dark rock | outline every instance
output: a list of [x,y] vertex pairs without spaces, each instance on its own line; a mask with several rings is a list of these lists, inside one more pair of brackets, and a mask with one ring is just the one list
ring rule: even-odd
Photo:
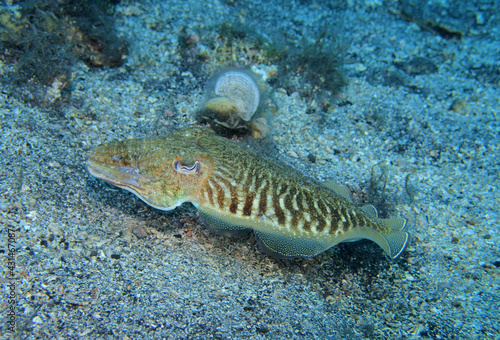
[[265,325],[259,325],[261,326],[257,326],[256,331],[259,333],[264,334],[269,332],[271,330]]

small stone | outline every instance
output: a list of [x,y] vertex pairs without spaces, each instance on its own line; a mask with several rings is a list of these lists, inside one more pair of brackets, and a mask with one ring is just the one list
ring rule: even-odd
[[434,73],[438,71],[438,67],[429,59],[422,57],[416,57],[408,62],[402,61],[394,61],[394,65],[398,68],[411,75],[428,74]]
[[256,331],[259,333],[264,334],[269,332],[271,330],[265,325],[259,325],[261,326],[257,326]]
[[466,229],[464,233],[464,235],[471,236],[475,234],[475,231],[472,229]]
[[454,99],[449,108],[449,110],[452,110],[460,114],[467,115],[468,115],[470,111],[470,107],[468,103],[459,98],[455,98],[457,99]]
[[476,23],[479,25],[483,25],[485,24],[485,20],[484,16],[482,12],[478,12],[478,14],[477,12],[475,16],[476,18]]
[[7,211],[13,208],[13,207],[10,203],[6,202],[0,202],[0,211]]
[[35,324],[39,324],[39,325],[43,324],[43,320],[38,316],[35,316],[32,320],[33,323]]
[[356,63],[355,65],[354,63],[354,68],[356,71],[357,72],[363,72],[367,70],[367,68],[364,64],[360,63]]
[[406,273],[405,276],[408,281],[415,281],[415,278],[410,274]]
[[273,65],[253,65],[251,68],[252,72],[260,76],[262,82],[263,81],[264,82],[273,77],[277,75],[278,71],[278,70],[277,66]]
[[132,232],[136,237],[140,239],[145,238],[149,235],[149,230],[145,227],[141,225],[137,226],[135,226],[133,227]]

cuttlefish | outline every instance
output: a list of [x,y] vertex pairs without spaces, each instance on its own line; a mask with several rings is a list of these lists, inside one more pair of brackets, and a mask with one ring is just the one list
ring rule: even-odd
[[370,205],[358,207],[352,203],[349,192],[342,186],[331,184],[323,184],[305,176],[293,169],[283,165],[215,134],[211,130],[194,127],[181,130],[159,137],[111,142],[98,147],[88,153],[88,172],[97,178],[134,193],[148,205],[161,210],[171,210],[186,202],[190,202],[199,209],[199,213],[208,228],[225,236],[239,236],[253,231],[262,250],[275,257],[282,258],[313,257],[339,243],[367,239],[378,244],[390,258],[395,259],[403,253],[410,236],[405,229],[406,219],[398,217],[387,219],[378,218],[376,209]]

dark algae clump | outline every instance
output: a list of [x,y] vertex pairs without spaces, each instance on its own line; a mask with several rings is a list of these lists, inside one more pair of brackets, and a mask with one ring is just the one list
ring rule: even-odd
[[[306,39],[302,45],[296,48],[286,48],[280,49],[274,46],[272,51],[275,51],[279,68],[279,74],[278,78],[279,84],[290,92],[298,92],[306,97],[315,97],[317,92],[321,96],[326,96],[335,95],[341,92],[342,88],[347,85],[347,80],[343,72],[344,54],[347,47],[345,43],[342,42],[335,29],[325,24],[316,36],[314,42],[308,42]],[[302,75],[306,82],[297,82],[293,78],[298,75]],[[276,53],[280,50],[282,53]]]
[[13,66],[2,80],[8,92],[30,102],[43,107],[55,107],[68,100],[70,89],[70,77],[72,65],[79,59],[92,67],[114,67],[122,65],[127,49],[125,42],[116,36],[110,16],[116,1],[28,1],[20,2],[17,9],[2,9],[0,15],[3,27],[0,33],[0,59]]

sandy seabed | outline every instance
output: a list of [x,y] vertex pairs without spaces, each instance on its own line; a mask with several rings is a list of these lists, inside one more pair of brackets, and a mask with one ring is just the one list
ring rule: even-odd
[[[0,143],[0,214],[3,272],[0,329],[4,339],[251,339],[498,339],[500,301],[499,206],[500,100],[498,62],[500,46],[498,25],[490,21],[460,38],[446,39],[402,18],[394,1],[349,1],[343,6],[325,6],[319,1],[262,2],[258,1],[175,1],[121,2],[113,16],[119,36],[130,43],[126,63],[118,69],[90,69],[80,61],[73,67],[71,97],[80,104],[63,106],[58,114],[23,102],[4,92],[0,93],[1,138]],[[270,98],[275,111],[271,126],[272,133],[265,142],[246,143],[320,181],[331,179],[349,187],[357,204],[374,203],[386,216],[401,215],[410,221],[411,244],[400,260],[391,262],[374,243],[363,241],[340,245],[312,259],[276,260],[260,253],[253,238],[230,239],[208,233],[194,209],[190,204],[167,213],[153,209],[131,194],[91,178],[85,168],[85,151],[106,141],[154,135],[195,124],[195,115],[209,71],[200,78],[182,67],[177,35],[184,25],[196,32],[214,31],[218,22],[231,19],[240,21],[271,37],[274,29],[299,38],[328,21],[339,20],[349,46],[344,60],[349,84],[339,95],[343,103],[323,112],[309,98],[277,88]],[[418,56],[436,65],[436,71],[412,73],[405,65]]]

